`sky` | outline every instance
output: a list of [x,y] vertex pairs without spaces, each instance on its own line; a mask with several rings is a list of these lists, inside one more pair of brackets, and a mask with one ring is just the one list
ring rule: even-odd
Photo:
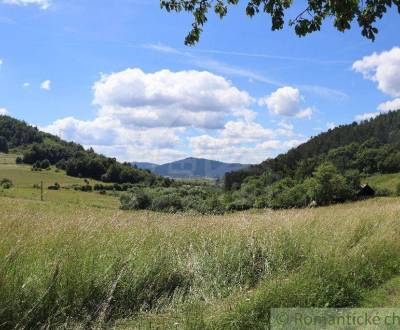
[[[0,0],[0,114],[7,114],[68,140],[78,142],[103,154],[125,161],[145,161],[159,164],[192,156],[230,162],[257,163],[281,153],[324,131],[339,125],[367,119],[381,113],[400,108],[400,15],[393,9],[378,23],[379,33],[375,42],[363,38],[357,25],[343,34],[335,30],[328,20],[320,32],[299,39],[288,25],[282,31],[272,32],[270,18],[262,14],[251,19],[245,16],[243,6],[234,7],[222,21],[211,14],[199,43],[193,47],[184,46],[184,38],[191,26],[191,15],[170,13],[161,10],[157,0]],[[300,1],[286,13],[288,20],[300,12],[306,1]]]

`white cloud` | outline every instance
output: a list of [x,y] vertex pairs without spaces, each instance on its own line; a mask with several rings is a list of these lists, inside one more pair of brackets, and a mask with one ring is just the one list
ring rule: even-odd
[[383,112],[387,112],[395,110],[400,110],[400,98],[396,98],[396,99],[382,103],[378,106],[378,110],[382,111]]
[[92,120],[82,120],[72,117],[60,119],[41,129],[66,139],[78,142],[97,151],[124,161],[147,161],[162,163],[185,157],[190,155],[232,162],[256,163],[296,145],[301,141],[294,139],[293,125],[285,121],[280,122],[276,128],[268,128],[255,121],[256,113],[247,108],[255,101],[247,92],[240,90],[224,78],[208,72],[190,71],[173,72],[164,70],[153,73],[146,73],[139,69],[128,69],[123,71],[102,76],[93,86],[94,97],[93,102],[99,109],[96,117]]
[[48,9],[50,5],[51,1],[49,0],[1,0],[2,3],[8,4],[21,6],[32,5],[36,5],[40,7],[42,9]]
[[274,92],[268,96],[261,98],[258,103],[261,106],[267,106],[270,112],[277,115],[292,117],[303,118],[311,118],[313,111],[311,107],[303,108],[302,105],[303,98],[301,95],[299,89],[288,86],[286,86],[278,89]]
[[373,53],[373,54],[355,62],[352,67],[354,71],[363,74],[364,78],[377,82],[379,90],[391,96],[396,97],[400,96],[400,47],[395,47],[390,50],[379,53]]
[[337,127],[336,123],[332,122],[328,122],[326,125],[327,128],[332,130]]
[[103,75],[93,88],[95,96],[94,103],[100,107],[100,115],[113,117],[119,119],[128,125],[147,127],[190,127],[214,129],[223,127],[226,115],[249,115],[247,108],[253,101],[247,92],[241,91],[224,78],[208,72],[188,71],[172,72],[168,70],[164,70],[153,73],[146,73],[139,69],[127,69],[127,70],[107,75]]
[[376,112],[365,113],[360,115],[357,115],[355,118],[356,121],[362,121],[374,118],[383,113],[386,113],[390,111],[400,110],[400,98],[396,98],[396,99],[382,103],[378,105],[378,111]]
[[190,146],[194,156],[231,162],[254,163],[258,163],[274,155],[279,151],[281,152],[293,147],[299,141],[295,140],[288,141],[280,140],[280,138],[294,135],[290,126],[284,128],[272,129],[266,128],[258,123],[252,121],[248,122],[241,120],[236,121],[231,121],[227,122],[224,128],[218,131],[215,136],[207,135],[202,135],[188,138]]
[[48,91],[51,90],[51,81],[49,80],[45,80],[47,81],[43,81],[40,86],[41,89],[44,90]]
[[7,109],[5,108],[0,108],[0,115],[8,115],[9,113]]
[[23,87],[26,88],[30,87],[30,83],[29,82],[25,82],[24,84],[23,82]]
[[174,160],[176,156],[184,153],[173,149],[180,145],[181,141],[178,134],[185,131],[181,128],[132,128],[114,118],[106,117],[98,117],[91,121],[85,121],[76,119],[72,117],[68,117],[56,121],[48,126],[40,128],[45,131],[59,136],[70,141],[76,141],[88,147],[91,146],[98,152],[105,153],[109,155],[117,156],[120,160],[129,161],[135,160],[164,162]]
[[369,112],[371,113],[366,113],[359,115],[358,114],[355,118],[356,121],[363,121],[371,119],[376,117],[381,113],[379,112]]
[[[161,163],[188,156],[184,143],[184,134],[189,129],[223,129],[228,118],[235,118],[244,122],[253,121],[255,114],[246,107],[254,102],[247,92],[241,91],[224,78],[207,72],[189,71],[173,72],[166,70],[153,73],[145,73],[139,69],[128,69],[120,72],[102,76],[93,86],[94,98],[93,103],[100,108],[95,119],[86,121],[70,117],[58,120],[42,129],[68,140],[76,141],[86,146],[92,146],[96,151],[115,156],[122,160],[132,160],[149,161]],[[253,122],[245,126],[229,121],[224,128],[225,140],[235,140],[258,141],[259,136],[268,137],[274,133]],[[240,130],[244,132],[244,136],[238,136]]]

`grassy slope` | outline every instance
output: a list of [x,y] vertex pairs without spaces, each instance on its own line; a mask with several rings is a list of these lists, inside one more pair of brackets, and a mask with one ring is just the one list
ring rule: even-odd
[[[73,190],[71,187],[76,184],[81,185],[85,184],[83,179],[68,176],[62,171],[57,171],[54,167],[50,170],[36,171],[31,171],[31,166],[25,165],[15,165],[15,155],[8,155],[0,154],[0,180],[4,178],[11,179],[14,185],[13,189],[7,190],[0,190],[0,196],[17,198],[21,198],[33,200],[40,200],[40,189],[33,188],[33,185],[40,185],[42,180],[44,188],[44,200],[66,204],[70,204],[84,206],[90,206],[104,208],[112,208],[117,209],[119,206],[118,198],[114,196],[104,196],[97,193],[86,193]],[[57,191],[48,190],[47,187],[54,184],[55,182],[59,183],[63,189]],[[88,180],[91,185],[98,182],[94,180]]]
[[380,174],[374,175],[366,179],[365,181],[369,183],[372,187],[380,189],[388,189],[393,195],[396,191],[397,187],[400,183],[400,173],[396,173],[394,174]]
[[118,210],[116,199],[110,196],[64,190],[52,192],[48,191],[44,202],[38,202],[37,195],[27,196],[25,190],[36,192],[30,186],[33,174],[42,180],[46,175],[64,185],[80,179],[70,178],[59,172],[30,172],[30,168],[0,165],[0,174],[14,175],[16,187],[0,195],[0,319],[0,325],[5,328],[21,327],[34,328],[44,324],[71,327],[95,324],[101,326],[107,318],[119,328],[134,328],[150,321],[152,325],[164,325],[170,328],[177,322],[178,328],[241,329],[256,329],[265,326],[269,308],[279,306],[391,306],[399,304],[400,243],[398,239],[400,232],[400,198],[387,198],[314,209],[279,211],[253,211],[223,216],[193,216],[185,214],[171,215],[146,212],[123,212]]

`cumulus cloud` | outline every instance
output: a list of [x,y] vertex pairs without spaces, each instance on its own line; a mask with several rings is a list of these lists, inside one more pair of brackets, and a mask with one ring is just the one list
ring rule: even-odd
[[94,104],[100,106],[100,115],[118,118],[126,124],[145,127],[190,127],[214,129],[223,127],[226,115],[248,115],[247,108],[253,101],[248,93],[237,88],[224,78],[208,72],[188,71],[172,72],[168,70],[164,70],[153,73],[146,73],[139,69],[135,68],[108,75],[103,75],[93,88],[94,92]]
[[173,160],[175,156],[183,152],[172,151],[180,145],[181,141],[178,135],[185,130],[181,128],[143,128],[137,127],[133,129],[116,119],[109,117],[98,117],[93,120],[84,121],[72,117],[68,117],[56,121],[49,125],[41,128],[45,131],[59,136],[70,141],[76,141],[88,147],[92,147],[98,152],[103,152],[109,155],[118,156],[119,159],[127,161],[136,160],[164,162]]
[[297,140],[289,140],[281,139],[294,135],[292,126],[287,126],[283,128],[272,129],[264,127],[260,124],[252,121],[248,122],[241,120],[230,121],[225,124],[224,128],[219,130],[214,136],[208,135],[203,135],[191,137],[188,140],[194,156],[213,159],[217,159],[229,162],[256,163],[260,162],[280,151],[284,151],[291,148],[298,143],[302,143]]
[[400,98],[396,98],[396,99],[382,103],[378,106],[378,110],[382,111],[383,112],[387,112],[395,110],[400,110]]
[[352,67],[354,71],[361,73],[364,77],[377,83],[378,89],[387,94],[394,97],[400,97],[400,47],[395,47],[390,50],[379,53],[374,53],[370,56],[366,56],[362,59],[355,62]]
[[285,116],[289,117],[306,118],[310,118],[313,112],[312,108],[308,107],[306,108],[302,107],[303,98],[300,93],[299,89],[288,86],[286,86],[278,89],[274,92],[268,96],[261,98],[258,103],[261,106],[267,106],[270,112],[277,115]]
[[355,119],[357,121],[363,121],[371,119],[376,117],[381,113],[379,112],[369,112],[371,113],[367,113],[361,114],[356,116]]
[[0,108],[0,115],[8,115],[9,113],[7,109],[5,108]]
[[[102,76],[93,86],[94,97],[93,102],[99,108],[96,119],[85,121],[71,117],[60,119],[41,129],[66,139],[79,142],[86,146],[92,146],[96,151],[117,156],[123,160],[133,160],[152,161],[160,163],[187,156],[184,145],[183,136],[188,129],[223,129],[228,118],[237,118],[243,121],[251,121],[255,114],[247,108],[253,101],[247,92],[241,91],[224,78],[208,72],[190,71],[173,72],[164,70],[153,73],[146,73],[139,69],[128,69],[123,71]],[[248,130],[246,140],[253,141],[255,135],[270,136],[272,132],[255,123],[250,128],[228,123],[225,133],[229,139],[235,139],[235,130]]]
[[41,89],[44,90],[48,91],[51,90],[51,81],[49,80],[45,80],[47,81],[43,81],[40,86]]
[[42,9],[48,9],[50,5],[51,1],[49,0],[1,0],[2,3],[8,4],[21,6],[34,5],[38,6]]
[[173,72],[166,70],[150,73],[146,73],[139,69],[128,69],[120,72],[104,75],[93,85],[93,104],[98,107],[97,116],[92,120],[82,120],[72,117],[62,118],[41,129],[66,139],[79,142],[109,156],[115,156],[124,161],[147,161],[162,163],[193,155],[199,157],[248,163],[256,163],[300,143],[294,138],[293,125],[283,120],[276,128],[268,128],[257,122],[255,112],[248,108],[255,101],[248,93],[237,88],[231,82],[220,76],[208,72],[188,71]]
[[376,112],[365,113],[360,115],[355,116],[355,120],[360,121],[362,121],[374,118],[383,113],[386,113],[390,111],[400,110],[400,98],[396,98],[396,99],[382,103],[378,105],[378,111]]

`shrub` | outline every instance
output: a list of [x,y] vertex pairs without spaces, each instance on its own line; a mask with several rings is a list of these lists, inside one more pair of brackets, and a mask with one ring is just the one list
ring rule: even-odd
[[139,191],[129,193],[125,193],[121,195],[120,200],[120,204],[121,202],[120,208],[124,210],[140,210],[149,208],[152,203],[151,198],[144,191],[140,190],[137,190]]
[[23,160],[19,155],[16,159],[16,164],[22,164],[23,162]]
[[56,168],[62,170],[66,170],[66,161],[63,159],[59,160],[56,164]]
[[273,199],[270,206],[275,209],[280,208],[299,208],[307,206],[310,202],[310,198],[308,196],[307,186],[304,184],[298,184],[293,187],[288,189],[284,191]]
[[4,189],[9,189],[13,187],[13,183],[10,179],[4,178],[0,181],[0,187],[2,187]]
[[74,190],[78,191],[87,192],[91,192],[93,191],[93,187],[91,185],[87,184],[83,185],[76,185],[74,186]]
[[391,192],[389,189],[385,188],[377,188],[375,192],[375,196],[380,197],[387,197],[393,194]]
[[183,209],[181,198],[178,194],[174,193],[170,194],[167,194],[159,196],[154,198],[152,202],[151,209],[155,211],[162,211],[174,213]]
[[60,184],[56,182],[55,184],[48,187],[49,190],[59,190],[61,188]]
[[228,212],[229,211],[242,211],[250,209],[253,206],[250,201],[244,198],[239,199],[235,200],[234,201],[228,204],[226,208]]
[[41,171],[43,169],[49,170],[51,165],[49,161],[49,160],[46,159],[42,161],[37,161],[33,164],[32,169],[34,171]]
[[49,169],[51,165],[49,160],[47,159],[43,160],[40,163],[40,168],[45,169]]
[[183,209],[187,211],[193,210],[199,213],[204,214],[212,214],[216,215],[225,213],[225,208],[216,196],[206,196],[204,199],[198,196],[188,195],[182,199]]

